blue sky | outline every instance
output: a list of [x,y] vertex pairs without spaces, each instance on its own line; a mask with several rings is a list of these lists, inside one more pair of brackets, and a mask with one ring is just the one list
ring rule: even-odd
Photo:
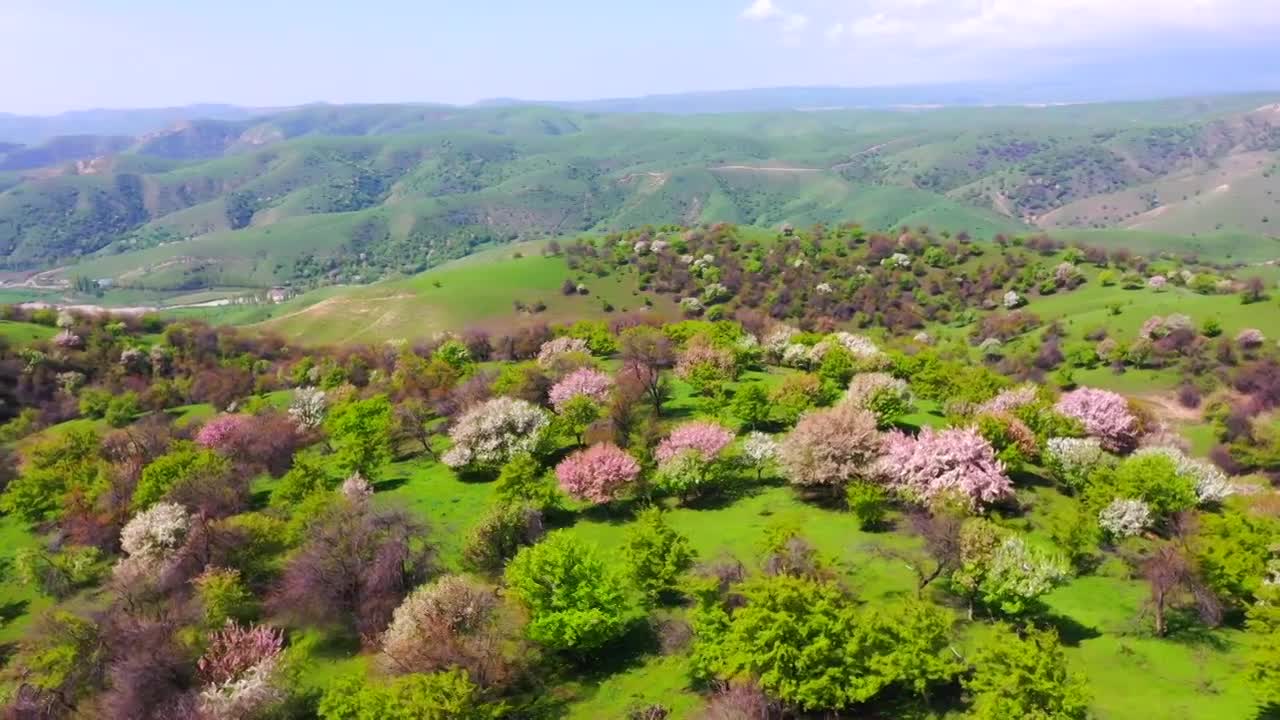
[[668,92],[790,85],[861,85],[1007,79],[1043,68],[1187,46],[1216,48],[1266,47],[1280,30],[1280,0],[649,0],[639,3],[616,0],[347,0],[194,0],[0,0],[0,112],[45,113],[95,107],[148,107],[212,101],[261,106],[310,102],[436,101],[462,103],[490,97],[580,99]]

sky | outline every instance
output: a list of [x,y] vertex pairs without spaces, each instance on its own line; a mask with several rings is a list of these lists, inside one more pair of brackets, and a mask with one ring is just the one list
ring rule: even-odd
[[1280,0],[644,0],[356,0],[228,0],[184,2],[154,0],[0,0],[0,112],[35,115],[90,108],[161,107],[213,101],[264,108],[314,102],[470,102],[486,98],[573,100],[691,91],[803,85],[861,86],[1017,79],[1040,71],[1185,49],[1266,48],[1280,30]]

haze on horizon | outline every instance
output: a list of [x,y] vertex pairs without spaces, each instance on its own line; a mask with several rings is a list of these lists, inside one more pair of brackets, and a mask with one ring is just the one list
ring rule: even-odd
[[[260,108],[314,102],[442,102],[462,104],[493,97],[570,100],[723,89],[823,85],[856,86],[960,82],[1012,82],[1068,72],[1105,77],[1110,67],[1125,67],[1140,81],[1145,73],[1228,78],[1227,69],[1262,74],[1251,89],[1275,89],[1280,56],[1272,41],[1280,27],[1280,3],[1266,0],[714,0],[696,2],[602,3],[580,0],[525,3],[370,0],[356,4],[327,0],[229,0],[192,6],[156,0],[131,0],[123,10],[90,0],[8,0],[0,10],[0,63],[11,69],[0,95],[0,113],[52,114],[75,109],[161,107],[213,101]],[[1234,61],[1242,55],[1265,62]]]

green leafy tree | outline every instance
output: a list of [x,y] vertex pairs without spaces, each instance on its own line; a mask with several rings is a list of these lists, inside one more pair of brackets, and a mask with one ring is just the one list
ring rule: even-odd
[[106,413],[113,397],[109,391],[99,388],[85,388],[80,391],[78,403],[81,415],[91,418],[102,418]]
[[561,503],[561,497],[554,482],[549,478],[542,465],[531,454],[522,453],[512,458],[502,469],[495,484],[495,493],[501,502],[514,505],[529,504],[543,511],[559,507]]
[[64,610],[55,609],[40,619],[20,654],[11,661],[11,667],[22,668],[23,681],[60,699],[67,707],[72,707],[97,687],[108,649],[100,628],[91,620]]
[[920,603],[862,611],[833,583],[803,577],[779,575],[748,582],[740,589],[746,604],[731,613],[708,596],[709,587],[696,592],[695,629],[698,639],[694,654],[720,678],[755,676],[767,694],[804,711],[838,710],[869,701],[892,684],[924,696],[932,685],[948,682],[960,669],[949,647],[950,616],[945,610]]
[[541,543],[520,550],[507,566],[505,577],[509,589],[528,609],[530,617],[526,630],[530,639],[554,650],[580,652],[596,649],[619,637],[625,630],[634,607],[620,575],[600,558],[595,548],[564,532],[549,534]]
[[1139,499],[1147,503],[1156,517],[1166,518],[1177,512],[1193,508],[1197,503],[1194,481],[1190,478],[1179,474],[1175,462],[1165,455],[1151,454],[1128,457],[1113,469],[1106,468],[1096,472],[1091,480],[1092,487],[1089,496],[1103,498],[1101,505],[1116,497]]
[[295,455],[292,467],[281,478],[271,493],[270,504],[274,507],[287,509],[296,506],[311,495],[330,492],[338,485],[339,479],[328,472],[325,458],[312,451],[302,451]]
[[369,681],[362,673],[348,674],[332,684],[321,696],[316,714],[322,720],[480,720],[497,717],[499,709],[483,702],[480,688],[472,681],[465,671],[455,669],[431,674],[410,674],[383,684]]
[[102,576],[106,569],[101,551],[94,547],[71,546],[58,551],[50,551],[37,547],[20,549],[16,554],[13,563],[17,578],[23,584],[33,586],[41,593],[59,599],[64,598],[81,588],[95,584]]
[[130,424],[142,411],[138,396],[135,392],[126,392],[112,398],[104,414],[104,418],[109,425],[114,428],[122,428]]
[[681,576],[692,566],[695,555],[687,539],[669,526],[658,508],[648,508],[640,513],[635,524],[629,528],[624,545],[624,554],[631,579],[649,603],[657,603],[663,595],[672,593],[678,588]]
[[754,382],[743,385],[734,395],[730,408],[731,413],[740,420],[745,427],[754,430],[767,423],[772,410],[768,392],[761,383]]
[[[1247,611],[1246,628],[1256,639],[1248,658],[1248,676],[1255,688],[1259,702],[1264,705],[1280,706],[1280,583],[1272,581],[1259,588],[1258,598]],[[1272,566],[1273,580],[1280,576],[1280,568]]]
[[144,468],[134,492],[133,503],[135,510],[144,510],[162,499],[175,487],[198,477],[216,477],[230,472],[230,462],[215,451],[201,448],[190,442],[175,442],[167,453],[156,458]]
[[391,442],[393,421],[391,404],[384,394],[365,399],[342,404],[332,409],[325,421],[325,427],[335,454],[336,466],[345,477],[358,472],[367,478],[375,479],[380,471],[392,458]]
[[572,437],[577,445],[583,445],[583,437],[587,429],[601,417],[602,413],[601,405],[587,395],[577,395],[562,404],[556,417],[556,423],[566,434]]
[[847,485],[845,489],[847,506],[862,530],[870,530],[874,529],[882,524],[888,508],[888,494],[884,487],[875,483],[856,480]]
[[43,441],[32,447],[25,472],[10,482],[0,500],[0,510],[13,514],[30,523],[38,523],[58,517],[62,510],[62,498],[70,491],[81,491],[91,499],[107,486],[102,476],[103,462],[99,456],[101,438],[91,429],[74,429]]
[[1275,555],[1277,538],[1280,538],[1280,524],[1272,519],[1231,510],[1220,513],[1206,513],[1201,516],[1198,531],[1192,546],[1203,582],[1221,598],[1237,606],[1244,606],[1251,602],[1266,578],[1269,563]]
[[228,621],[246,622],[256,617],[257,605],[255,597],[246,586],[238,570],[225,568],[210,568],[197,577],[193,583],[203,614],[203,624],[205,628],[212,629],[220,628]]
[[1056,634],[1051,630],[1028,630],[1022,638],[1008,628],[1002,628],[979,648],[973,656],[973,673],[963,684],[973,696],[972,716],[976,720],[1007,720],[1012,717],[1024,720],[1083,720],[1089,716],[1089,695],[1083,678],[1069,671],[1063,650]]

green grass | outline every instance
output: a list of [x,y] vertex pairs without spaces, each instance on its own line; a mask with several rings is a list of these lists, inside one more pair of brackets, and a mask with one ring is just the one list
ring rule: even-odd
[[[382,341],[387,339],[428,337],[442,331],[485,326],[503,328],[522,322],[571,322],[585,318],[606,318],[605,301],[617,312],[643,308],[643,299],[632,278],[618,274],[603,278],[583,277],[569,269],[563,257],[543,257],[539,243],[495,250],[434,269],[408,279],[366,287],[309,294],[273,309],[272,318],[254,326],[311,344]],[[560,285],[571,277],[589,288],[588,295],[563,295]],[[517,300],[531,306],[538,301],[546,304],[544,312],[516,314],[514,304]],[[671,300],[654,297],[655,307],[669,317],[675,314]]]
[[0,320],[0,337],[8,340],[10,344],[16,346],[28,344],[40,340],[50,340],[57,332],[56,328],[31,323]]

